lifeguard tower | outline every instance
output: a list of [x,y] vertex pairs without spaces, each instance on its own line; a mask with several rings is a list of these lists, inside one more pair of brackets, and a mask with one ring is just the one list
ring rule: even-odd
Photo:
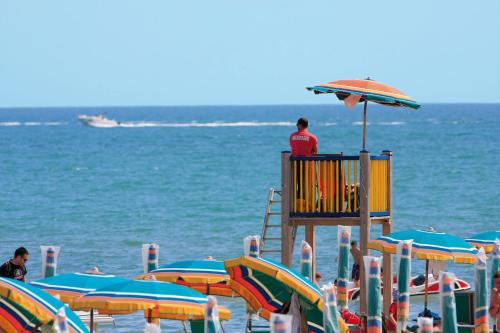
[[[382,225],[383,236],[392,232],[392,153],[386,150],[377,155],[372,155],[364,149],[357,155],[331,154],[322,154],[310,157],[293,157],[289,151],[281,152],[281,190],[277,192],[281,195],[281,213],[275,213],[281,215],[281,238],[266,237],[271,207],[275,191],[271,189],[266,217],[263,230],[264,253],[269,245],[265,242],[271,239],[281,241],[281,249],[267,250],[267,252],[281,252],[281,263],[291,266],[295,237],[298,228],[305,227],[305,239],[313,248],[313,275],[315,270],[316,226],[344,226],[359,227],[360,237],[360,248],[363,255],[367,255],[371,226],[377,224]],[[390,254],[383,254],[384,310],[387,314],[392,298],[392,262]],[[361,265],[361,277],[360,310],[362,314],[366,314],[366,290],[363,265]]]

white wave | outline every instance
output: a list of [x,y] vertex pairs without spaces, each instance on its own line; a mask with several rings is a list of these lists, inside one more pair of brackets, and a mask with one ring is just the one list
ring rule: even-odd
[[[352,122],[352,125],[356,125],[357,126],[361,125],[362,127],[363,123],[364,122],[358,121],[356,122]],[[367,125],[370,125],[369,121],[368,123],[367,121]]]
[[0,122],[0,126],[19,126],[22,124],[19,122]]
[[175,127],[179,128],[192,127],[250,127],[273,126],[292,126],[295,124],[292,122],[260,122],[251,121],[247,122],[209,122],[203,123],[199,122],[179,123],[155,122],[122,122],[117,125],[105,126],[101,127],[124,127],[128,128],[141,127]]
[[322,123],[319,125],[326,126],[335,126],[338,124],[335,122],[324,122],[326,123]]
[[25,122],[24,125],[27,126],[56,126],[68,124],[64,122]]
[[381,122],[378,124],[383,125],[387,125],[392,126],[403,125],[407,124],[407,122],[399,121],[393,121],[389,122]]

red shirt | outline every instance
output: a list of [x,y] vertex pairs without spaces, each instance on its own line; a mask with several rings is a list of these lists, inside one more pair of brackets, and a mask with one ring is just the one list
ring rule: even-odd
[[290,144],[293,157],[294,156],[312,156],[314,151],[313,149],[317,146],[318,141],[316,136],[304,129],[300,131],[295,132],[290,135]]

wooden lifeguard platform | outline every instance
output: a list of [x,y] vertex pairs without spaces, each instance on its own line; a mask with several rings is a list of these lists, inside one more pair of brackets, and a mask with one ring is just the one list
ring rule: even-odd
[[[308,157],[294,157],[287,151],[281,153],[281,262],[291,267],[296,228],[305,227],[305,239],[313,248],[313,271],[315,270],[316,226],[344,226],[359,227],[360,235],[360,248],[363,255],[368,255],[368,244],[372,224],[381,224],[383,236],[392,232],[392,152],[384,151],[379,155],[372,155],[364,149],[358,155],[350,156],[339,154],[324,154]],[[392,300],[392,262],[390,254],[384,254],[383,263],[383,294],[384,312],[387,313]],[[362,314],[366,314],[366,290],[363,264],[361,264],[361,277],[360,310]]]

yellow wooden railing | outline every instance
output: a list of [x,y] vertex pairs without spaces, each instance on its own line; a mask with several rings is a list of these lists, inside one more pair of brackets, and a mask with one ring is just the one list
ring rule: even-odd
[[[318,155],[310,157],[291,157],[292,192],[293,198],[290,213],[307,216],[327,216],[331,215],[346,216],[359,216],[359,187],[360,181],[359,156],[344,156],[340,154],[334,155]],[[370,187],[371,212],[383,212],[387,210],[388,204],[388,157],[383,156],[372,156],[370,167],[371,176]]]

